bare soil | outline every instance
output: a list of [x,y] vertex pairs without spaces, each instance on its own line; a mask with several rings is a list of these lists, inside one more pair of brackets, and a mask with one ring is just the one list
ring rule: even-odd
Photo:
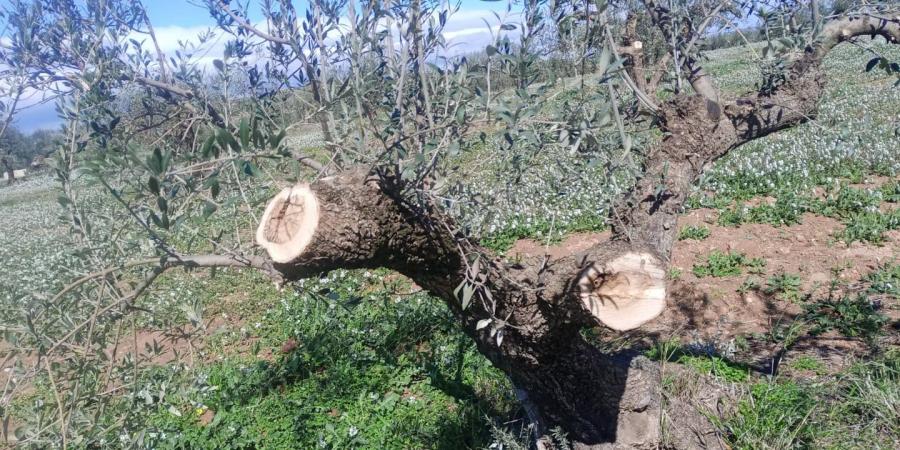
[[[773,358],[781,359],[780,347],[761,338],[778,326],[790,323],[802,310],[802,304],[766,294],[763,290],[737,291],[749,275],[763,286],[770,276],[783,272],[800,276],[802,280],[801,292],[815,298],[827,296],[833,280],[837,280],[844,290],[862,289],[864,276],[889,261],[900,260],[900,231],[896,230],[887,233],[888,240],[881,246],[857,242],[847,245],[832,236],[844,227],[838,220],[806,213],[798,225],[776,227],[765,224],[745,224],[737,228],[716,225],[717,211],[698,208],[679,217],[678,227],[703,225],[710,229],[710,236],[703,240],[685,240],[676,242],[671,267],[682,271],[678,279],[669,281],[668,307],[659,318],[635,330],[622,334],[604,330],[597,330],[603,340],[629,341],[621,344],[651,345],[654,340],[675,338],[692,345],[705,344],[720,350],[741,337],[749,342],[750,348],[734,350],[733,358],[763,371],[772,370]],[[805,354],[812,355],[824,361],[829,373],[837,371],[872,350],[862,340],[843,337],[835,333],[828,333],[820,336],[801,338],[789,353],[792,358]],[[712,250],[741,252],[752,258],[764,258],[767,264],[763,274],[751,275],[746,272],[738,276],[697,278],[692,271],[693,264],[703,261]],[[577,253],[609,238],[609,232],[572,234],[554,246],[526,239],[517,242],[509,252],[509,256],[530,257],[545,255],[553,259]],[[891,346],[900,343],[896,327],[900,320],[900,300],[884,296],[882,312],[890,318],[884,343]],[[874,180],[859,187],[876,187]]]

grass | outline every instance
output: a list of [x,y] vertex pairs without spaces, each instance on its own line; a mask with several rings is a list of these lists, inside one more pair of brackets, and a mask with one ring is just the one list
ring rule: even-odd
[[789,365],[793,370],[809,371],[821,375],[826,373],[825,366],[820,360],[808,355],[802,355],[792,360]]
[[776,449],[799,449],[810,448],[815,436],[809,418],[814,411],[816,404],[810,392],[794,382],[778,383],[760,382],[751,386],[748,392],[738,404],[734,416],[719,425],[728,433],[730,448],[741,450]]
[[719,421],[719,426],[725,431],[730,448],[739,449],[893,449],[900,436],[900,361],[900,352],[894,350],[871,361],[858,363],[846,372],[822,383],[806,383],[782,380],[763,381],[752,385],[740,399],[734,412],[728,417]]
[[765,292],[769,294],[774,294],[780,299],[788,301],[796,302],[800,300],[801,279],[799,275],[791,274],[782,271],[768,278],[766,285]]
[[[459,331],[443,305],[420,292],[408,294],[412,289],[406,282],[385,280],[388,272],[341,272],[331,279],[310,281],[303,291],[283,297],[282,306],[259,319],[266,324],[252,333],[275,355],[270,359],[261,359],[253,355],[234,355],[200,368],[201,389],[170,394],[149,421],[156,448],[338,448],[358,447],[379,448],[442,448],[481,447],[490,443],[490,423],[485,417],[511,417],[518,411],[505,377],[490,366]],[[213,417],[208,424],[199,420],[207,410]]]
[[745,365],[736,363],[718,355],[695,352],[681,345],[677,339],[660,340],[653,346],[644,352],[645,356],[653,360],[664,362],[673,362],[689,367],[702,374],[713,376],[732,383],[739,383],[747,381],[750,377],[750,369]]
[[751,207],[739,205],[720,211],[719,217],[717,221],[719,225],[735,227],[745,223],[764,223],[776,226],[791,225],[800,223],[801,215],[809,209],[806,200],[791,193],[785,193],[777,197],[773,204],[765,203]]
[[846,222],[846,226],[844,230],[836,234],[837,237],[843,240],[848,244],[857,241],[861,241],[879,244],[886,242],[885,233],[888,231],[900,228],[900,209],[885,213],[881,212],[866,212],[855,214],[848,218]]
[[891,203],[896,203],[900,202],[900,181],[893,180],[884,184],[880,187],[881,194],[885,201]]
[[766,202],[755,206],[749,206],[738,200],[735,205],[729,207],[733,200],[727,197],[719,200],[694,200],[691,204],[696,207],[703,206],[716,207],[719,211],[717,223],[723,226],[735,227],[748,223],[762,223],[778,226],[800,224],[804,213],[813,213],[841,220],[846,226],[834,235],[848,244],[858,241],[879,244],[885,243],[885,232],[900,228],[900,210],[895,209],[883,211],[878,206],[884,202],[895,201],[897,187],[894,182],[888,182],[878,189],[861,189],[850,187],[844,184],[835,192],[829,193],[825,199],[819,199],[787,189],[774,192],[766,192],[767,195],[775,195],[776,199],[770,203]]
[[558,243],[565,235],[576,232],[599,231],[607,229],[606,219],[599,216],[584,216],[566,224],[557,224],[553,221],[543,220],[507,228],[499,232],[486,235],[479,241],[482,245],[499,253],[503,253],[509,250],[520,239],[529,238],[551,243]]

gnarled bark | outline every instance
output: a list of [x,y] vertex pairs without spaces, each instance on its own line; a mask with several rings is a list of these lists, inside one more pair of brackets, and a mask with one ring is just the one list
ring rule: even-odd
[[[402,273],[447,303],[484,355],[508,375],[530,404],[536,420],[546,430],[560,426],[576,441],[587,444],[619,441],[620,414],[629,415],[629,426],[642,414],[651,428],[628,428],[628,438],[645,443],[657,438],[658,398],[654,393],[659,381],[656,372],[646,370],[648,361],[628,355],[605,355],[581,336],[581,328],[607,322],[618,328],[631,328],[661,313],[664,293],[662,262],[648,253],[636,253],[628,242],[614,241],[581,254],[549,262],[539,259],[510,262],[448,231],[449,219],[436,212],[409,211],[383,191],[377,179],[358,171],[287,189],[270,201],[256,237],[274,259],[274,267],[288,280],[306,277],[337,268],[364,268],[387,267]],[[637,302],[635,323],[616,316],[613,303],[591,308],[593,302]],[[473,291],[464,308],[465,289]],[[648,300],[653,306],[649,312],[642,310]],[[641,279],[647,286],[631,284]]]

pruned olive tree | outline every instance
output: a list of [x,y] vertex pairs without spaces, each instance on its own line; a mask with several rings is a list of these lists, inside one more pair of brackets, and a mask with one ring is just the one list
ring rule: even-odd
[[[544,447],[548,430],[559,428],[580,445],[658,445],[661,404],[657,367],[646,359],[603,353],[582,336],[586,327],[632,330],[657,317],[672,302],[665,279],[675,239],[677,217],[696,180],[714,161],[745,143],[813,119],[827,81],[822,61],[837,44],[870,37],[896,43],[900,37],[900,11],[888,3],[865,4],[834,17],[822,18],[815,2],[688,1],[584,2],[529,0],[509,7],[480,66],[467,63],[441,33],[457,7],[423,0],[357,2],[350,0],[314,0],[303,14],[289,1],[263,2],[264,22],[250,20],[246,7],[234,2],[207,0],[206,6],[229,43],[207,72],[193,59],[199,51],[187,44],[171,59],[160,50],[143,6],[135,2],[88,1],[86,7],[58,0],[15,2],[26,29],[11,39],[10,48],[28,61],[31,76],[63,94],[61,109],[68,119],[66,144],[60,150],[55,164],[69,221],[86,246],[84,274],[44,303],[46,311],[28,313],[34,350],[50,375],[72,340],[117,336],[116,323],[166,269],[226,266],[255,268],[282,284],[342,269],[387,267],[401,273],[445,303],[484,356],[509,377]],[[612,237],[570,257],[510,260],[479,244],[477,228],[467,221],[466,208],[491,208],[490,200],[475,200],[459,180],[457,156],[478,140],[491,144],[511,174],[527,171],[535,156],[551,147],[564,147],[604,165],[630,186],[607,211]],[[699,44],[708,35],[763,14],[788,24],[769,37],[768,52],[778,62],[754,91],[735,97],[722,94],[704,68]],[[119,213],[150,240],[151,246],[119,248],[99,244],[112,233],[100,231],[73,188],[78,174],[93,180],[120,206]],[[541,73],[547,29],[554,29],[568,56],[578,63],[583,96],[553,118],[541,111],[554,89],[553,74]],[[254,207],[269,191],[247,179],[251,176],[274,178],[257,162],[272,157],[301,162],[300,180],[270,197],[260,216]],[[315,156],[297,154],[284,139],[296,122],[312,122],[325,142]],[[92,288],[93,307],[78,320],[49,320],[67,296]],[[228,211],[236,231],[233,240],[212,239],[192,223]],[[64,443],[76,407],[87,403],[74,396],[60,401],[56,429]],[[192,255],[184,237],[209,241],[216,255]],[[659,133],[636,145],[631,121],[652,125]],[[680,447],[701,446],[696,436],[686,432],[671,444]],[[898,74],[897,65],[877,55],[870,66]],[[653,42],[642,42],[638,24],[654,26]],[[238,230],[255,228],[256,252]],[[510,88],[492,90],[491,77],[509,79]],[[699,414],[671,417],[675,424],[691,425]],[[602,144],[611,138],[618,143],[613,154]],[[35,330],[42,326],[57,326],[55,334]],[[129,269],[144,278],[124,277]]]

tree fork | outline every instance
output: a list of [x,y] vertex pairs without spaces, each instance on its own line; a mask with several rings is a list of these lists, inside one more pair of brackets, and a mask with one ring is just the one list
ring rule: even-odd
[[[406,275],[448,305],[482,354],[510,377],[544,431],[560,426],[576,441],[588,444],[607,442],[647,443],[658,438],[658,372],[648,360],[627,355],[611,356],[602,353],[581,336],[581,328],[605,324],[617,330],[631,329],[657,316],[663,310],[665,293],[663,262],[649,251],[636,252],[624,242],[612,242],[578,255],[547,262],[537,258],[513,263],[491,255],[490,251],[451,234],[442,224],[450,220],[437,213],[427,215],[407,210],[382,190],[377,179],[360,170],[285,189],[269,201],[257,232],[257,242],[268,251],[275,269],[288,280],[309,277],[338,268],[390,268]],[[474,293],[465,310],[459,294],[461,283],[472,283]]]

